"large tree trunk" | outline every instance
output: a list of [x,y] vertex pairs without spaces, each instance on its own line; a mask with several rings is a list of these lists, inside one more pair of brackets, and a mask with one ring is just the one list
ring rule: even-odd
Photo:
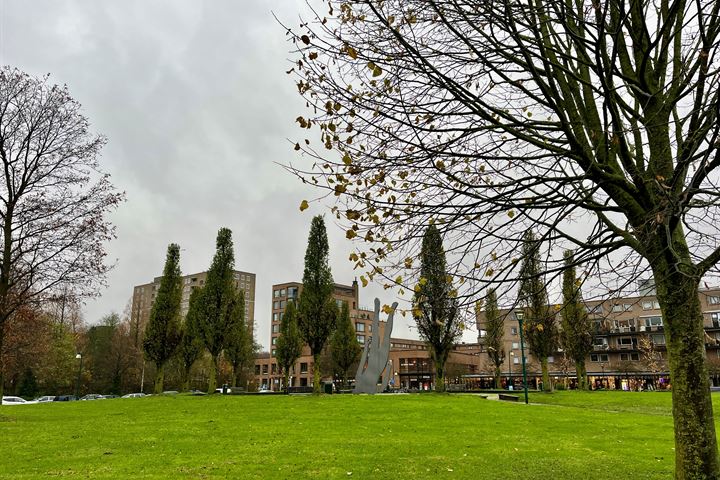
[[708,372],[705,360],[703,318],[698,295],[698,280],[682,274],[655,271],[657,295],[663,314],[671,379],[675,436],[675,479],[720,479],[720,470]]
[[320,354],[316,352],[313,356],[313,393],[318,394],[322,393],[321,377],[320,368]]
[[164,378],[164,373],[165,363],[156,363],[156,370],[154,384],[154,394],[160,394],[163,392]]
[[183,367],[183,373],[181,385],[181,391],[183,392],[187,392],[191,389],[189,388],[190,380],[190,372],[191,368]]
[[435,392],[442,393],[446,391],[445,384],[445,379],[444,364],[437,363],[436,365],[435,388]]
[[[495,368],[494,377],[495,388],[497,389],[501,389],[501,370],[500,366],[496,366]],[[509,379],[508,386],[511,384],[512,380],[511,376]]]
[[284,386],[286,393],[290,394],[289,393],[289,387],[290,389],[289,380],[290,375],[288,369],[286,369],[284,373]]
[[542,390],[546,392],[552,391],[552,386],[549,375],[548,362],[548,358],[546,357],[540,360],[541,362],[542,378],[543,386]]
[[217,355],[211,355],[211,361],[209,375],[208,394],[214,394],[217,387],[217,382],[218,362]]
[[575,362],[578,390],[588,390],[587,374],[585,366],[585,360]]
[[2,352],[3,352],[4,339],[4,335],[5,321],[0,320],[0,400],[4,394],[4,364]]

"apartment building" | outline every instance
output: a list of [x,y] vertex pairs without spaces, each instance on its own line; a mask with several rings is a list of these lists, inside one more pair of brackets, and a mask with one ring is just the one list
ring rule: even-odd
[[[151,283],[134,286],[131,311],[133,324],[139,332],[143,331],[148,322],[153,303],[162,277],[155,277]],[[236,288],[243,290],[245,301],[245,319],[251,327],[254,327],[255,315],[255,295],[256,275],[250,272],[234,271],[233,275]],[[182,277],[182,286],[181,315],[184,317],[189,307],[189,300],[191,292],[196,288],[204,286],[207,278],[207,272],[201,272]]]
[[[585,307],[595,327],[593,351],[586,360],[586,367],[591,385],[595,388],[603,388],[633,390],[644,388],[664,389],[668,387],[670,380],[667,364],[663,318],[654,290],[644,282],[640,287],[637,296],[618,297],[585,302]],[[518,385],[521,374],[521,356],[519,324],[524,312],[518,308],[507,308],[499,311],[504,320],[505,363],[502,367],[504,384],[512,383]],[[720,287],[702,289],[699,294],[704,320],[708,363],[720,365]],[[551,375],[556,383],[568,382],[572,386],[575,382],[574,364],[564,357],[564,352],[560,348],[549,360]],[[526,356],[529,367],[529,384],[535,386],[541,381],[539,374],[539,363],[525,348]],[[492,371],[486,351],[484,357],[483,374],[478,376],[479,383],[488,384]],[[485,334],[485,312],[478,312],[477,323],[480,344],[484,346]]]
[[[390,382],[391,388],[403,388],[411,390],[428,390],[432,388],[435,375],[427,348],[423,341],[409,339],[391,338],[390,359],[393,371]],[[302,284],[297,281],[272,285],[271,326],[270,336],[271,342],[270,352],[258,355],[255,366],[255,379],[258,384],[273,390],[281,389],[282,381],[275,357],[275,347],[279,334],[280,322],[288,302],[297,301],[302,290]],[[381,314],[378,332],[373,332],[374,309],[365,308],[360,305],[358,282],[354,281],[352,285],[334,284],[333,297],[340,307],[343,302],[348,304],[351,320],[355,328],[357,341],[361,346],[376,333],[381,339],[386,327],[385,314]],[[476,344],[468,345],[462,344],[457,346],[451,354],[448,362],[449,372],[458,378],[466,374],[475,374],[479,372],[481,354],[480,345]],[[309,346],[305,346],[302,355],[295,365],[291,378],[291,386],[311,386],[313,381],[313,358],[310,354]]]

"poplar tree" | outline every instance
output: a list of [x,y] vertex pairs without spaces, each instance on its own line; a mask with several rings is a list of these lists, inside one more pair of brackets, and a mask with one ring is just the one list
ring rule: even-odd
[[339,373],[342,379],[342,385],[346,387],[348,383],[348,372],[355,363],[359,361],[361,353],[361,348],[357,340],[356,332],[353,324],[350,318],[349,308],[346,302],[343,302],[338,323],[336,329],[331,338],[330,343],[331,354],[334,370]]
[[565,267],[563,274],[563,305],[561,311],[561,321],[560,342],[566,354],[574,362],[578,381],[578,388],[584,390],[588,388],[587,376],[585,361],[593,348],[593,324],[588,315],[583,304],[579,281],[576,276],[574,264],[574,253],[567,249],[564,253]]
[[253,364],[255,349],[255,345],[251,327],[245,319],[245,310],[244,291],[237,290],[232,315],[232,323],[228,334],[224,351],[225,358],[232,367],[232,386],[236,388],[243,371]]
[[337,306],[332,296],[333,290],[333,279],[328,262],[329,246],[323,216],[315,216],[312,220],[305,257],[305,264],[303,278],[303,289],[300,295],[298,306],[298,324],[303,340],[309,345],[313,359],[313,371],[314,375],[313,388],[313,393],[321,393],[320,354],[333,331],[338,313]]
[[448,274],[445,254],[440,233],[432,223],[426,230],[422,240],[420,279],[416,286],[413,301],[413,316],[416,322],[420,336],[428,346],[435,373],[435,392],[445,392],[445,365],[450,352],[462,332],[457,318],[458,308],[457,296],[452,285],[452,279]]
[[181,329],[181,339],[178,348],[178,354],[181,364],[181,391],[189,391],[190,372],[192,367],[204,350],[204,346],[199,336],[199,308],[201,308],[201,302],[202,288],[200,287],[192,290],[189,301],[189,308]]
[[289,389],[290,385],[289,381],[290,371],[302,354],[303,342],[298,329],[297,314],[297,310],[294,302],[288,301],[286,309],[282,316],[280,326],[280,334],[277,340],[276,347],[276,358],[280,372],[283,376],[285,389],[289,394]]
[[155,300],[152,307],[143,342],[144,351],[147,358],[155,363],[156,369],[154,385],[154,394],[163,393],[164,369],[167,362],[174,354],[180,339],[180,317],[182,294],[182,283],[179,263],[180,253],[180,247],[176,244],[169,244],[167,251],[167,255],[163,273]]
[[485,342],[489,358],[493,367],[495,386],[497,389],[501,388],[501,367],[505,360],[504,341],[504,318],[498,312],[496,289],[491,289],[488,293],[486,301],[485,314],[486,341]]
[[218,232],[216,243],[216,251],[211,265],[208,271],[205,285],[202,291],[198,321],[200,336],[205,346],[211,355],[211,361],[209,377],[208,393],[214,393],[217,386],[217,377],[219,357],[226,344],[229,333],[233,325],[233,313],[236,307],[237,297],[234,284],[234,255],[231,229],[221,228]]
[[518,303],[524,307],[524,335],[531,353],[540,361],[543,381],[543,391],[552,391],[548,368],[548,359],[557,349],[557,329],[554,312],[549,308],[545,279],[540,263],[539,242],[530,228],[524,235],[524,242],[522,246],[522,264],[520,274],[520,285]]

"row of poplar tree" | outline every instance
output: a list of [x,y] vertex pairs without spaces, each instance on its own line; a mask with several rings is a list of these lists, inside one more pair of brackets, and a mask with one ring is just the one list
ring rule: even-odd
[[237,288],[234,276],[235,265],[232,232],[226,228],[220,228],[216,242],[216,252],[208,272],[204,286],[194,288],[190,294],[188,311],[183,320],[181,310],[183,289],[180,265],[180,247],[176,244],[169,244],[162,277],[144,334],[143,347],[146,358],[154,363],[156,368],[154,393],[162,393],[165,366],[174,357],[178,357],[182,367],[182,389],[188,391],[191,367],[206,350],[211,357],[208,392],[213,393],[217,387],[218,365],[222,354],[232,367],[232,384],[236,387],[241,371],[254,363],[255,345],[252,334],[253,328],[246,320],[244,291]]
[[[588,385],[585,361],[593,349],[594,326],[582,302],[581,283],[577,277],[574,265],[573,251],[568,250],[564,252],[565,267],[563,271],[562,305],[556,306],[549,305],[546,283],[540,261],[539,252],[540,244],[531,229],[525,233],[522,253],[521,278],[516,304],[523,312],[523,333],[530,353],[540,361],[544,390],[553,389],[549,376],[548,360],[561,346],[567,356],[575,365],[579,389],[588,389]],[[500,314],[495,290],[491,289],[485,299],[486,339],[486,348],[493,369],[496,388],[501,388],[501,367],[505,360],[504,343],[504,315]],[[555,318],[559,309],[561,319],[559,328]]]
[[[333,280],[328,261],[329,248],[323,216],[315,216],[312,221],[305,258],[302,290],[297,306],[290,301],[281,320],[280,331],[276,346],[276,358],[280,372],[284,378],[284,386],[288,388],[291,371],[302,353],[303,346],[308,344],[313,358],[314,391],[319,393],[321,389],[320,357],[329,340],[329,352],[335,374],[341,377],[343,384],[346,385],[351,368],[356,365],[361,355],[361,348],[357,342],[355,329],[351,321],[347,302],[339,309],[333,295]],[[433,224],[425,230],[420,255],[421,263],[418,282],[415,286],[412,304],[412,312],[420,337],[426,343],[435,372],[435,391],[445,391],[445,367],[450,353],[462,333],[462,327],[459,320],[457,293],[452,284],[452,277],[448,275],[446,258],[440,233]]]

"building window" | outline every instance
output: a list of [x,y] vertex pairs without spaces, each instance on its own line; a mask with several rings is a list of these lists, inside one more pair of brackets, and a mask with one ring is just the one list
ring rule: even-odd
[[277,364],[273,363],[271,366],[271,372],[272,374],[276,374],[277,372]]
[[276,324],[272,325],[272,333],[278,333],[279,331],[279,324]]
[[273,337],[272,340],[272,345],[276,345],[277,343],[277,337]]
[[549,356],[547,359],[548,363],[552,363],[556,362],[554,360],[554,356]]
[[715,305],[720,304],[720,296],[708,296],[707,299],[707,303],[710,305]]
[[517,327],[511,327],[510,330],[511,335],[516,335],[518,334],[518,330]]
[[273,304],[273,309],[277,309],[276,310],[280,308],[280,302],[278,301],[274,301]]
[[645,310],[649,310],[653,309],[653,302],[651,301],[643,301],[642,304],[642,309]]
[[372,324],[368,324],[368,332],[371,333],[373,332],[373,329]]
[[281,297],[285,297],[286,295],[286,291],[285,289],[281,289],[279,294]]
[[591,314],[602,314],[603,312],[603,308],[601,304],[593,306],[587,306],[585,307],[587,312]]
[[630,354],[631,360],[635,361],[639,361],[640,357],[639,358],[639,353],[632,353]]
[[715,327],[720,327],[720,312],[714,312],[710,314],[711,316],[712,326]]
[[632,348],[633,344],[632,338],[630,337],[622,337],[618,339],[618,344],[619,348],[623,349]]
[[275,357],[276,355],[276,349],[273,349],[272,352],[272,356]]
[[283,309],[286,307],[286,301],[284,300],[282,300],[278,303],[280,304],[280,308]]
[[650,328],[655,327],[662,327],[663,325],[662,317],[660,316],[652,316],[654,317],[649,317],[645,318],[645,326]]
[[260,367],[261,369],[260,365],[255,365],[255,375],[260,375]]
[[308,371],[308,363],[304,362],[303,362],[301,363],[300,364],[300,373],[307,373]]
[[365,336],[363,335],[357,335],[356,337],[358,342],[361,344],[364,344],[365,342]]
[[515,350],[519,349],[519,342],[513,342],[512,345],[512,349]]
[[656,345],[664,345],[666,344],[665,337],[663,334],[655,334],[651,335],[651,341]]
[[278,297],[280,296],[280,290],[274,290],[273,293],[273,297],[277,298]]
[[273,321],[276,322],[280,319],[279,318],[278,313],[273,313]]
[[266,364],[262,365],[262,372],[263,374],[267,374],[268,372],[268,366],[269,365]]
[[513,356],[513,363],[515,364],[519,364],[520,362],[520,358],[516,356]]
[[365,330],[365,324],[360,322],[356,322],[356,331],[359,332],[364,332]]
[[590,356],[591,362],[608,362],[608,358],[609,358],[607,354],[591,354]]

